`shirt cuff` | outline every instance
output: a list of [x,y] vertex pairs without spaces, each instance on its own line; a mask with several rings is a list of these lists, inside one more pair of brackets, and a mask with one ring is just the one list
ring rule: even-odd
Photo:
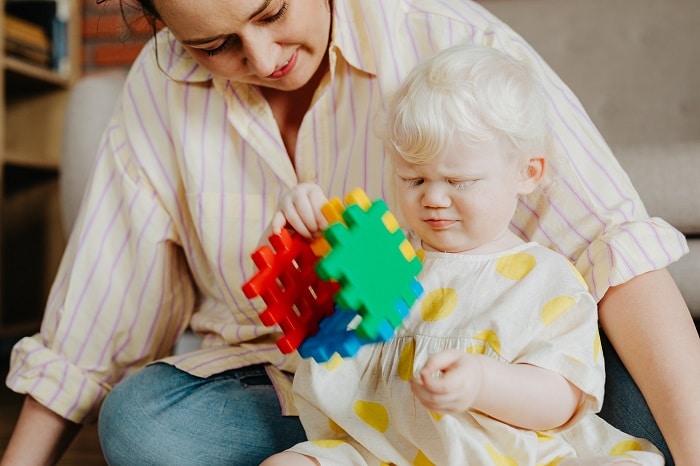
[[6,381],[7,387],[16,392],[29,395],[41,404],[65,419],[81,424],[96,421],[99,407],[109,391],[109,387],[90,378],[84,370],[72,364],[50,349],[42,345],[36,336],[22,338],[14,347],[11,354],[10,369]]
[[688,244],[683,234],[658,216],[641,221],[627,222],[608,231],[592,242],[576,262],[576,266],[584,278],[597,302],[601,300],[609,288],[626,282],[639,275],[666,267],[688,253]]

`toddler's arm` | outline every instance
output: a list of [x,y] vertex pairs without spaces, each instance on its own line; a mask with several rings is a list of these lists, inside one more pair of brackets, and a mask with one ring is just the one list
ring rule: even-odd
[[561,426],[573,416],[582,396],[581,390],[553,371],[525,364],[509,364],[481,355],[475,355],[454,350],[448,350],[431,356],[419,373],[411,382],[413,392],[423,405],[433,411],[443,413],[461,413],[470,409],[475,410],[514,426],[534,430],[547,430]]

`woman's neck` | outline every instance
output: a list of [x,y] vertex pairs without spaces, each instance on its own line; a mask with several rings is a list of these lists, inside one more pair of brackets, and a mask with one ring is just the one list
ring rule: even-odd
[[261,88],[261,92],[268,103],[279,128],[283,142],[291,160],[294,164],[297,136],[302,122],[312,103],[313,98],[328,68],[326,57],[312,77],[303,87],[293,91],[284,91],[268,88]]

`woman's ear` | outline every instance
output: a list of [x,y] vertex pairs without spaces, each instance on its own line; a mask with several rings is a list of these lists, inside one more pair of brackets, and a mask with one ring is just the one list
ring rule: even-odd
[[522,176],[520,184],[520,194],[529,194],[533,192],[545,174],[546,168],[546,158],[539,156],[533,156],[528,158],[521,172]]

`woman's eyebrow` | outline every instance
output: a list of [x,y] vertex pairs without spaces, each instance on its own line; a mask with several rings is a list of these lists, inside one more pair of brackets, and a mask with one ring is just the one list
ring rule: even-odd
[[179,41],[184,45],[195,46],[215,41],[219,39],[228,37],[228,34],[221,34],[216,36],[205,38],[199,38]]
[[263,12],[268,6],[271,2],[273,0],[265,0],[257,10],[251,14],[248,18],[248,20],[251,20],[256,16]]
[[[200,38],[185,40],[180,41],[183,45],[194,46],[216,41],[217,39],[225,38],[229,36],[229,34],[222,34],[214,36],[205,38]],[[248,20],[251,20],[264,11],[268,7],[272,0],[264,0],[260,7],[251,14],[248,18]]]

